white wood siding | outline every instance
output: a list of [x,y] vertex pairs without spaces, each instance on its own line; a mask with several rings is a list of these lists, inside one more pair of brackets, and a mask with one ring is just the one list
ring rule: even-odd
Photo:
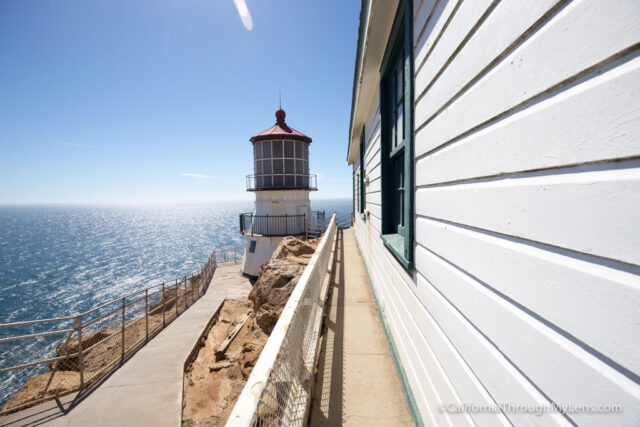
[[[368,219],[356,215],[356,235],[382,309],[423,421],[428,425],[638,425],[640,417],[640,1],[588,1],[540,0],[478,1],[414,0],[415,178],[415,270],[406,272],[381,242],[380,109],[377,103],[371,107],[365,130],[365,166]],[[622,414],[594,414],[587,411],[541,414],[506,411],[495,414],[453,414],[439,409],[439,405],[455,403],[549,405],[623,405]],[[354,165],[354,178],[362,170],[358,159]]]

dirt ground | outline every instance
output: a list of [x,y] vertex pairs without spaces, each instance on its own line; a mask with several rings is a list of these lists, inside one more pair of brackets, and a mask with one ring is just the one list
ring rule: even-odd
[[[255,322],[252,303],[248,298],[225,301],[216,323],[212,326],[198,355],[185,375],[184,392],[183,426],[211,426],[223,424],[228,417],[266,341],[268,336]],[[230,344],[223,357],[216,358],[215,351],[235,326],[244,321],[248,314],[249,318]]]
[[[219,426],[224,425],[288,299],[318,245],[319,240],[302,241],[293,237],[285,237],[269,260],[261,267],[258,279],[248,297],[225,301],[214,324],[208,332],[206,339],[194,361],[186,370],[184,382],[183,415],[183,426],[189,427],[202,426]],[[225,351],[216,353],[222,343],[231,336],[236,326],[245,323]]]

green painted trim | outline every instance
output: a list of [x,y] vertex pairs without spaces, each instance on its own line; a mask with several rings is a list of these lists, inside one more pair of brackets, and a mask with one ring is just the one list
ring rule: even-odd
[[392,253],[396,258],[406,269],[410,270],[414,268],[414,264],[413,261],[407,260],[403,255],[405,247],[405,237],[400,234],[394,233],[396,234],[381,234],[380,236],[384,244]]
[[[405,269],[410,270],[414,268],[414,172],[414,69],[412,49],[413,15],[412,0],[401,0],[398,6],[389,38],[386,46],[381,68],[380,94],[381,158],[381,193],[382,211],[381,220],[382,224],[381,237],[385,245],[400,262]],[[407,130],[404,135],[404,140],[396,147],[392,148],[389,129],[393,126],[389,121],[391,116],[388,95],[389,79],[398,60],[404,64],[404,125]],[[394,157],[402,156],[404,180],[403,211],[399,213],[395,199],[397,189],[394,184],[398,171],[392,164]],[[398,212],[402,217],[402,226],[398,226]]]
[[365,212],[366,204],[366,197],[365,176],[366,172],[365,167],[365,127],[363,126],[360,139],[360,201],[360,212],[363,213]]
[[370,284],[371,289],[374,296],[379,317],[383,327],[387,341],[391,350],[395,366],[401,381],[404,394],[415,426],[424,427],[420,414],[407,377],[401,361],[393,338],[389,329],[388,324],[380,306],[379,298],[373,285],[374,280],[357,238],[355,235],[355,227],[354,229],[354,238],[358,247]]

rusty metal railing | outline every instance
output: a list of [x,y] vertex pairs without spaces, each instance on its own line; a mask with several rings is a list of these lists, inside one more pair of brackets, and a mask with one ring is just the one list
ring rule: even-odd
[[[44,401],[86,389],[110,372],[204,294],[217,266],[215,249],[198,272],[140,290],[74,316],[0,324],[0,349],[6,356],[0,362],[0,393],[5,397],[12,395],[0,410],[0,415],[17,411]],[[26,379],[26,388],[20,388]]]

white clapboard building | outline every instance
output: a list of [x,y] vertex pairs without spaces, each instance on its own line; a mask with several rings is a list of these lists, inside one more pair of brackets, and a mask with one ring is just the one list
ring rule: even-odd
[[413,411],[427,425],[640,425],[640,1],[484,0],[364,0],[361,12],[347,159],[353,169],[355,232]]

